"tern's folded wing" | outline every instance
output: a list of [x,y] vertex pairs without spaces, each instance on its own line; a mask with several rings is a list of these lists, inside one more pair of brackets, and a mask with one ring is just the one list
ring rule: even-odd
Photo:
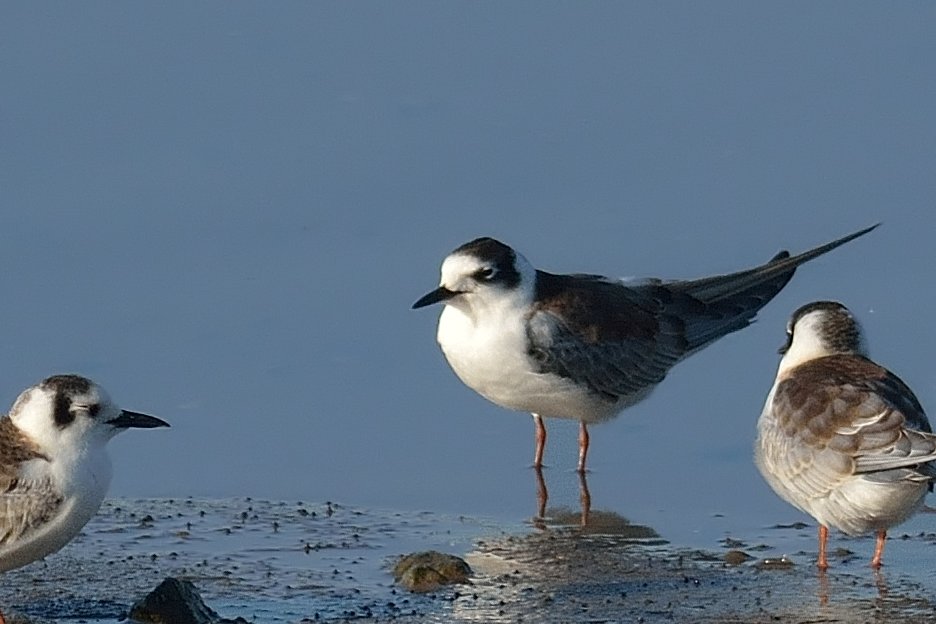
[[684,320],[666,312],[670,292],[663,287],[653,284],[635,288],[628,288],[618,283],[582,276],[548,276],[561,287],[542,293],[527,322],[528,354],[538,365],[540,372],[556,374],[587,386],[593,391],[613,399],[630,396],[648,389],[661,381],[672,366],[686,355],[689,348]]
[[35,477],[45,471],[32,472],[36,462],[45,463],[49,460],[6,416],[0,419],[0,550],[18,541],[57,513],[63,500],[55,490],[49,476]]
[[929,462],[936,460],[936,436],[932,435],[925,413],[913,393],[896,375],[860,356],[840,355],[814,360],[795,369],[788,379],[779,384],[774,396],[774,409],[781,427],[795,436],[801,449],[811,449],[811,456],[819,463],[823,457],[838,456],[837,463],[845,459],[851,464],[851,474],[870,474],[909,468],[922,478],[936,477],[936,470]]
[[61,495],[56,491],[50,479],[33,480],[14,480],[0,496],[0,550],[27,538],[31,532],[45,524],[58,513],[63,502]]

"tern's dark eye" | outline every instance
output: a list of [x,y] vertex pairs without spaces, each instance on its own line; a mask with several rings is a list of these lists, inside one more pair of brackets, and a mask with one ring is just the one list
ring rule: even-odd
[[490,267],[484,267],[477,270],[474,275],[476,279],[480,280],[487,281],[491,280],[494,276],[496,272],[494,268]]
[[100,404],[93,404],[88,407],[88,411],[90,415],[92,418],[96,417],[100,410]]

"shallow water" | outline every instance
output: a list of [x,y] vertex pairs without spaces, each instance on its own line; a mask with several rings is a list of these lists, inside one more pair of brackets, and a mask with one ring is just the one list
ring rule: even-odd
[[245,499],[213,500],[109,500],[79,538],[60,553],[34,565],[5,574],[0,595],[6,607],[31,615],[67,619],[81,617],[93,622],[113,621],[127,610],[131,603],[149,592],[167,575],[194,581],[208,604],[225,616],[243,616],[259,622],[292,622],[308,616],[338,617],[351,611],[361,611],[385,603],[394,591],[385,568],[388,557],[427,547],[467,552],[475,535],[497,533],[501,530],[474,520],[421,513],[362,511],[339,504],[284,503]]
[[[188,500],[110,500],[77,540],[53,557],[4,575],[0,598],[5,610],[51,621],[113,622],[168,575],[193,581],[208,604],[225,617],[241,616],[257,622],[333,621],[408,618],[421,622],[472,621],[529,621],[558,622],[587,613],[592,621],[606,621],[623,613],[638,614],[646,621],[703,621],[702,617],[745,617],[762,612],[782,618],[807,612],[850,622],[871,611],[885,610],[892,621],[913,622],[917,616],[936,617],[936,583],[925,567],[936,550],[936,534],[890,540],[888,553],[895,564],[876,574],[866,567],[865,556],[835,555],[830,573],[819,578],[811,565],[812,528],[770,528],[700,550],[668,542],[654,528],[635,523],[614,512],[593,507],[583,528],[581,506],[550,507],[543,522],[514,523],[433,513],[364,509],[337,503],[277,502],[254,499]],[[473,584],[419,597],[394,588],[388,569],[398,555],[429,548],[465,556],[474,569]],[[789,569],[761,570],[756,561],[785,551],[794,563]],[[720,558],[728,549],[741,549],[756,558],[738,568],[725,568]],[[870,540],[842,540],[832,546],[864,552]]]

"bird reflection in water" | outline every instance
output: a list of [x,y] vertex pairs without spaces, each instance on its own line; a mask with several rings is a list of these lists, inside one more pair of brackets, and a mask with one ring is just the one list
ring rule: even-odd
[[667,540],[662,540],[657,532],[650,527],[631,523],[627,518],[615,512],[606,510],[592,510],[592,500],[587,481],[587,473],[576,472],[579,483],[580,510],[576,511],[566,507],[558,507],[547,510],[548,491],[542,468],[534,468],[537,493],[537,513],[531,522],[535,528],[545,531],[554,528],[564,529],[574,528],[580,534],[612,535],[646,544],[665,544]]
[[[832,576],[824,569],[817,569],[818,589],[818,600],[823,618],[831,618],[823,621],[848,621],[855,616],[854,610],[859,609],[865,612],[872,611],[886,615],[892,606],[905,606],[908,600],[906,596],[897,595],[889,601],[889,593],[887,580],[884,573],[879,569],[873,569],[872,574],[873,584],[877,592],[876,597],[870,599],[870,604],[855,601],[853,595],[855,583],[853,577],[844,577]],[[928,605],[922,597],[920,599],[921,607],[928,609]],[[838,600],[831,600],[836,598],[836,592]],[[835,591],[836,586],[839,591]]]
[[[547,515],[546,511],[548,499],[548,491],[543,473],[542,467],[538,466],[534,466],[537,488],[537,514],[533,521],[535,527],[541,529],[545,529],[547,524]],[[582,528],[588,525],[591,508],[591,498],[587,482],[587,477],[585,472],[577,472],[579,480],[579,495],[581,512],[579,518],[579,523]],[[564,522],[558,522],[558,524],[567,525],[574,524],[566,518]]]

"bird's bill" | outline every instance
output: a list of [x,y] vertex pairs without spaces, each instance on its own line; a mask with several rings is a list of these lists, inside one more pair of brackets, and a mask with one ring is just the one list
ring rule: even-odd
[[143,428],[170,427],[168,423],[156,417],[145,414],[123,410],[118,417],[110,421],[109,424],[118,428]]
[[416,309],[420,308],[450,299],[460,293],[450,290],[443,286],[440,287],[428,293],[415,302],[412,306],[412,309]]

